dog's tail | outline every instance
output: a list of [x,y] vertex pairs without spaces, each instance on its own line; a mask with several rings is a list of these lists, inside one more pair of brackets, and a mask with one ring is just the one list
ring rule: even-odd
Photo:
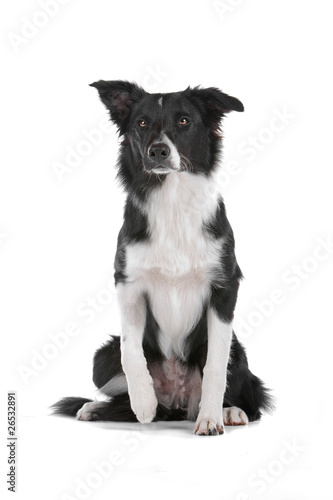
[[78,397],[65,397],[57,402],[51,406],[52,412],[53,414],[70,416],[75,417],[77,413],[82,407],[86,403],[93,401],[90,399]]

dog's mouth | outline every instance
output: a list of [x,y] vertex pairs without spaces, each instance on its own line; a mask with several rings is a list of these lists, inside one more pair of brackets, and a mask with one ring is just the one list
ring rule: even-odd
[[174,165],[169,164],[165,165],[161,164],[155,165],[148,165],[144,163],[143,165],[143,169],[146,173],[150,174],[153,173],[158,175],[161,174],[167,174],[172,172],[176,172],[180,171],[180,169],[173,166]]
[[158,166],[151,169],[150,172],[152,172],[156,174],[165,174],[176,171],[177,170],[173,168],[168,166],[158,165]]

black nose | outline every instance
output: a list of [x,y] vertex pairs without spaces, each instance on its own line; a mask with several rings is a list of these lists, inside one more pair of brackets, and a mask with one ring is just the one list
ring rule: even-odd
[[170,150],[167,144],[161,143],[155,143],[150,146],[149,151],[149,157],[153,160],[157,162],[162,161],[168,158],[170,154]]

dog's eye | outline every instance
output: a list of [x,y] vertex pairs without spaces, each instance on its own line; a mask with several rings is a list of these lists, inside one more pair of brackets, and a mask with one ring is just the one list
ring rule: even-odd
[[144,120],[140,120],[138,123],[138,124],[141,128],[145,128],[147,125],[146,121]]
[[187,118],[183,117],[182,117],[179,122],[180,125],[186,125],[190,122],[189,121]]

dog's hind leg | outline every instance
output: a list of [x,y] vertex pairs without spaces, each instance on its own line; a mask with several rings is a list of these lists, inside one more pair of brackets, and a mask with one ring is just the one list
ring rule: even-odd
[[241,409],[235,406],[231,406],[233,407],[224,407],[223,410],[223,417],[224,425],[227,426],[231,426],[246,425],[248,422],[248,418],[246,413]]
[[126,378],[121,365],[120,338],[117,336],[111,336],[110,340],[97,350],[94,356],[93,365],[93,380],[99,391],[111,399],[108,401],[92,401],[86,400],[77,411],[76,416],[77,420],[90,421],[138,422],[131,408],[127,387]]
[[94,357],[93,368],[93,380],[97,388],[105,395],[112,397],[129,392],[128,391],[126,378],[122,368],[121,363],[120,338],[116,336],[112,336],[110,340],[97,350]]
[[[130,422],[138,422],[138,420],[131,408],[129,396],[128,394],[122,394],[111,398],[111,400],[107,402],[103,401],[97,401],[87,402],[78,412],[76,416],[77,420],[90,421]],[[169,409],[159,404],[157,407],[157,412],[154,421],[176,421],[187,420],[187,414],[186,410],[178,409]]]
[[137,418],[131,408],[128,394],[122,394],[111,398],[111,401],[95,401],[86,403],[78,412],[76,416],[77,420],[90,421],[101,421],[124,422],[137,422]]
[[[122,370],[120,356],[120,338],[116,336],[112,336],[110,340],[95,352],[93,367],[93,380],[98,389],[105,395],[112,397],[122,394],[127,393],[127,385],[125,376]],[[92,401],[91,399],[76,397],[65,397],[52,406],[52,410],[54,414],[76,417],[82,420],[94,420],[95,410],[100,410],[109,405],[103,401]]]

